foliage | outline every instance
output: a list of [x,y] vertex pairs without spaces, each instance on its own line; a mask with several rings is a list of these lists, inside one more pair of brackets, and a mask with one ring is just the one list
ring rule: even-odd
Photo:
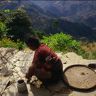
[[[0,39],[1,39],[0,43],[0,47],[12,47],[16,48],[20,50],[24,48],[25,46],[23,42],[26,36],[29,35],[33,35],[38,36],[41,40],[42,38],[42,42],[45,43],[54,50],[57,51],[69,52],[73,51],[79,54],[80,55],[81,55],[85,58],[92,59],[96,59],[96,48],[95,44],[84,44],[84,46],[82,46],[80,42],[78,42],[71,37],[70,35],[66,35],[62,33],[59,34],[59,33],[53,35],[47,36],[43,36],[46,35],[45,33],[40,31],[41,30],[35,29],[33,29],[31,25],[30,18],[29,18],[24,10],[13,10],[15,11],[11,10],[7,9],[8,10],[4,10],[1,12],[0,10]],[[60,20],[56,19],[55,18],[52,22],[52,26],[51,27],[53,28],[51,28],[47,26],[48,30],[48,33],[52,31],[52,34],[53,33],[60,32],[61,28],[58,28],[61,26],[62,22],[60,24]],[[70,26],[66,26],[66,22],[64,26],[65,26],[69,31],[70,27],[72,32],[72,25],[71,27],[69,23],[68,25]],[[7,37],[10,37],[10,39],[5,37],[7,34]],[[77,28],[74,29],[77,29],[79,28],[77,24]],[[77,30],[73,31],[76,32],[76,31]],[[47,22],[46,23],[48,26]],[[78,30],[81,31],[83,30]],[[50,29],[51,31],[49,31]]]
[[42,39],[44,35],[47,35],[43,32],[35,29],[34,28],[32,33],[37,37],[41,39]]
[[86,53],[82,55],[84,58],[91,59],[96,59],[96,51],[86,51],[88,52],[84,52]]
[[96,59],[96,51],[93,51],[92,54],[93,58],[92,56],[92,59]]
[[4,23],[0,21],[0,38],[1,38],[6,35],[8,30],[5,24],[6,23]]
[[68,52],[72,51],[77,52],[75,53],[82,54],[83,52],[83,51],[80,46],[80,42],[78,42],[75,40],[69,35],[67,35],[62,33],[59,33],[52,35],[48,37],[45,37],[44,35],[42,42],[45,43],[51,48],[56,51],[61,51],[66,52],[70,51]]
[[6,38],[1,39],[0,43],[0,47],[6,47],[11,48],[15,48],[20,50],[24,48],[25,47],[23,43],[24,42],[22,42],[18,40],[17,42],[12,41],[10,38],[4,37]]
[[3,22],[6,20],[6,17],[3,12],[0,12],[0,21]]
[[21,41],[25,41],[24,40],[26,36],[26,35],[30,33],[31,35],[32,28],[31,27],[31,23],[29,19],[29,18],[24,11],[20,10],[16,10],[16,11],[10,13],[10,19],[7,20],[7,26],[9,30],[8,29],[8,34],[6,34],[14,40],[17,41],[19,38]]
[[5,13],[10,13],[12,11],[9,9],[4,10]]
[[96,59],[96,42],[90,42],[86,41],[88,42],[82,42],[82,45],[81,46],[83,50],[85,50],[86,53],[84,55],[85,58],[90,59]]

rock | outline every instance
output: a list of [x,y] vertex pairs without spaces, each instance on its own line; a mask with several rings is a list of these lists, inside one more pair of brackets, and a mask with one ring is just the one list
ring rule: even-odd
[[42,84],[42,80],[41,82],[36,76],[32,76],[32,78],[30,82],[30,84],[34,85],[35,86],[37,87],[35,88],[40,88]]
[[[79,92],[71,90],[62,83],[59,82],[59,83],[53,86],[49,86],[51,87],[47,89],[45,88],[39,87],[41,88],[35,88],[37,87],[27,85],[28,87],[28,93],[27,95],[23,94],[20,94],[18,95],[16,86],[16,82],[19,78],[23,78],[25,81],[25,74],[27,71],[32,62],[34,54],[34,52],[28,49],[26,52],[26,50],[18,51],[13,48],[14,49],[10,48],[0,48],[1,55],[0,56],[0,73],[3,73],[1,72],[3,65],[6,65],[8,67],[8,71],[6,68],[5,72],[6,74],[9,70],[13,70],[13,74],[12,76],[10,75],[6,77],[2,77],[2,79],[0,76],[0,83],[2,82],[4,83],[0,84],[0,88],[3,88],[4,85],[3,85],[6,80],[10,80],[7,78],[9,77],[15,81],[15,83],[8,88],[10,89],[7,89],[5,93],[6,93],[6,96],[19,96],[19,95],[22,96],[94,96],[96,95],[96,91],[95,90],[92,92],[85,93],[81,92]],[[96,60],[88,60],[84,59],[80,56],[73,52],[70,52],[66,54],[64,54],[61,52],[56,54],[61,58],[63,65],[63,70],[65,70],[68,66],[78,64],[87,65],[88,67],[88,64],[92,63],[96,63]],[[37,81],[37,85],[41,84],[40,82],[38,83]],[[4,58],[2,60],[2,56],[3,54]],[[3,96],[5,96],[4,94]]]
[[96,63],[92,63],[88,64],[88,67],[93,69],[96,70]]

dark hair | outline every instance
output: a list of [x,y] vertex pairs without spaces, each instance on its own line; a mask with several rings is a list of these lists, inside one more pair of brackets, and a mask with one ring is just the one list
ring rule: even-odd
[[40,42],[38,38],[36,37],[29,37],[25,42],[29,47],[30,45],[35,47],[38,48],[40,44]]

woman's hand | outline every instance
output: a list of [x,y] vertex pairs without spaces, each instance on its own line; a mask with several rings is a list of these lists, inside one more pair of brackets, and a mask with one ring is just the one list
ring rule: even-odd
[[26,72],[25,79],[26,77],[27,81],[30,81],[31,77],[33,76],[35,71],[35,67],[34,66],[30,66],[27,73]]
[[29,73],[26,73],[25,78],[27,79],[27,83],[29,83],[31,79],[29,75],[27,74]]

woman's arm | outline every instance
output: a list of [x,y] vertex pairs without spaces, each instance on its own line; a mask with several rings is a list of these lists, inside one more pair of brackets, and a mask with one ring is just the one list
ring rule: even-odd
[[36,68],[35,64],[34,64],[30,66],[27,73],[26,74],[26,78],[29,79],[33,76]]

